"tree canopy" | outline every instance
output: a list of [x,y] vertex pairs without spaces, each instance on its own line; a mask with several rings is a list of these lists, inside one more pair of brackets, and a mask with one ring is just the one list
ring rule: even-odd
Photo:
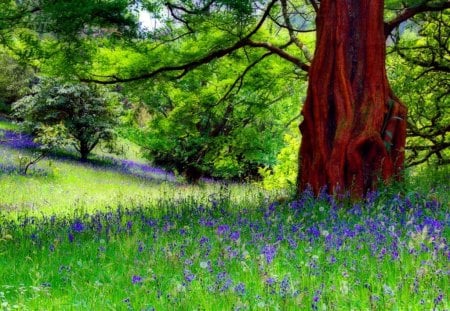
[[[336,17],[325,10],[329,1],[272,0],[268,1],[234,1],[230,0],[166,1],[54,1],[42,0],[38,1],[14,1],[3,3],[0,15],[0,42],[12,51],[38,65],[42,74],[64,76],[68,79],[105,84],[124,85],[128,96],[146,105],[151,115],[149,137],[158,137],[159,142],[153,139],[146,147],[162,144],[166,148],[175,142],[188,163],[198,161],[187,154],[201,154],[204,146],[211,152],[210,158],[220,159],[224,149],[210,147],[216,144],[225,144],[210,141],[214,128],[222,124],[228,107],[248,107],[252,117],[269,113],[278,118],[275,110],[265,110],[264,101],[271,102],[278,98],[280,105],[286,105],[285,97],[275,96],[278,92],[300,86],[311,76],[310,68],[315,56],[316,28],[323,19],[330,20]],[[438,164],[448,163],[449,131],[448,120],[449,16],[450,3],[446,0],[385,0],[381,33],[387,43],[387,72],[394,90],[409,108],[406,165],[414,165],[431,161]],[[238,103],[239,98],[248,98],[249,90],[266,89],[270,97]],[[224,123],[245,130],[245,113],[237,114]],[[163,160],[172,148],[149,151],[150,158]],[[346,13],[352,19],[359,8],[358,2],[348,0]],[[151,24],[139,25],[138,14],[144,10],[152,17]],[[202,84],[202,76],[213,80],[220,76],[224,83],[214,86]],[[194,95],[180,97],[176,92],[195,92],[202,95],[202,100],[193,99]],[[203,137],[192,139],[184,150],[181,141],[183,135]],[[280,143],[268,143],[265,147],[278,151],[281,147]],[[260,68],[274,68],[274,64],[281,70],[273,74]],[[205,161],[203,169],[210,171],[215,164]],[[212,102],[221,102],[216,110],[208,109]],[[389,128],[385,134],[385,145],[389,146]],[[290,117],[294,118],[299,114],[288,108]],[[279,81],[274,83],[265,82],[267,77]],[[316,19],[321,9],[323,14],[318,23]],[[238,136],[231,136],[230,141],[236,142]],[[174,156],[173,161],[182,162],[181,158]],[[301,91],[295,91],[297,101]],[[291,118],[280,115],[282,121]],[[388,102],[383,109],[389,110]],[[256,121],[251,127],[258,128]],[[277,140],[283,135],[279,132]]]

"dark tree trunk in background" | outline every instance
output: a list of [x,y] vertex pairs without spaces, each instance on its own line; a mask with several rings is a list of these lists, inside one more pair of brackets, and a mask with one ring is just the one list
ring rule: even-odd
[[315,55],[309,73],[309,84],[307,96],[302,112],[304,119],[300,127],[302,138],[300,152],[298,186],[300,191],[310,185],[316,194],[323,186],[327,186],[330,193],[341,193],[349,190],[353,197],[361,197],[368,189],[373,189],[380,180],[387,182],[394,178],[398,178],[403,167],[406,132],[406,108],[393,94],[388,82],[385,67],[385,42],[382,0],[321,0],[317,21],[317,38]]
[[88,160],[88,156],[91,150],[89,147],[89,146],[88,142],[82,141],[80,141],[79,150],[80,154],[80,158],[82,162],[86,162]]

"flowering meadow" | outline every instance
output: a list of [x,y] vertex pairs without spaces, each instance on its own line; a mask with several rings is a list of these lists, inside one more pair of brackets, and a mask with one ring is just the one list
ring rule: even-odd
[[[237,187],[208,183],[195,191],[173,180],[172,188],[186,194],[177,196],[168,192],[152,200],[133,201],[133,205],[111,199],[110,204],[90,209],[85,205],[64,206],[64,210],[52,208],[27,211],[24,205],[16,209],[10,205],[0,208],[0,310],[19,310],[448,310],[450,306],[449,296],[450,252],[449,174],[443,176],[435,187],[419,190],[413,187],[395,186],[368,193],[364,200],[357,202],[344,198],[336,198],[323,192],[317,199],[308,191],[293,200],[257,191],[236,192]],[[95,174],[113,179],[128,174],[140,181],[142,189],[154,188],[161,184],[143,178],[146,171],[127,161],[129,172],[122,167],[113,174],[90,164]],[[4,168],[0,176],[1,185],[6,181],[20,186],[24,179],[58,179],[62,172],[17,177],[15,170]],[[52,165],[64,168],[59,160]],[[47,204],[52,206],[52,200],[47,198]]]

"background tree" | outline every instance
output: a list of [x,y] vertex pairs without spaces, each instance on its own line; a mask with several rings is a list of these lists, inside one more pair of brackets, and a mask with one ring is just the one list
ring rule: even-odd
[[[315,192],[325,185],[330,192],[349,190],[358,197],[381,180],[386,182],[398,176],[403,167],[405,143],[406,109],[391,91],[385,70],[386,40],[408,20],[434,12],[441,12],[450,7],[448,0],[372,1],[341,0],[305,1],[286,0],[252,1],[208,0],[192,2],[172,0],[162,4],[143,0],[139,4],[153,14],[156,27],[149,28],[141,39],[130,41],[125,33],[113,35],[102,26],[80,33],[80,27],[76,27],[78,34],[77,41],[84,49],[83,62],[77,61],[70,65],[82,80],[110,84],[156,79],[179,81],[190,73],[195,73],[202,65],[250,51],[260,56],[267,52],[277,56],[308,75],[310,86],[303,110],[301,156],[299,160],[299,191],[311,184]],[[111,61],[115,57],[105,58],[105,54],[113,54],[118,46],[127,48],[127,56],[133,54],[133,61]],[[132,16],[132,6],[124,0],[119,9],[119,16]],[[313,58],[308,35],[316,29],[317,39],[315,52]],[[70,13],[74,19],[86,13],[78,8]],[[58,17],[49,13],[45,16],[56,26]],[[52,1],[47,8],[59,8],[64,2]],[[87,8],[96,7],[85,0]],[[95,24],[95,18],[87,20]],[[42,12],[57,12],[49,9]]]
[[450,10],[440,12],[430,12],[426,14],[417,15],[402,27],[402,34],[393,37],[393,43],[390,48],[391,54],[388,64],[392,76],[393,86],[397,93],[409,103],[408,134],[406,165],[411,166],[427,163],[434,165],[444,165],[450,163],[450,19]]
[[3,68],[0,72],[0,113],[10,114],[11,104],[25,94],[28,90],[33,77],[33,71],[25,65],[20,64],[12,57],[7,53],[0,50],[0,68]]
[[[129,85],[146,105],[149,121],[145,123],[145,128],[134,141],[141,145],[151,161],[157,165],[183,173],[189,181],[196,182],[200,176],[205,176],[238,180],[259,178],[258,167],[275,165],[276,155],[281,146],[283,134],[294,113],[298,110],[300,88],[294,89],[294,83],[284,84],[289,79],[295,80],[297,76],[285,74],[289,69],[270,58],[250,60],[255,56],[249,55],[249,61],[241,59],[246,55],[236,55],[235,59],[225,59],[205,65],[194,73],[187,74],[185,78],[178,82],[171,81],[154,84]],[[241,74],[230,73],[228,67]],[[233,85],[241,85],[237,89]]]
[[72,145],[79,153],[82,160],[87,160],[89,153],[101,142],[112,143],[116,136],[115,127],[118,123],[119,113],[117,102],[112,96],[108,98],[97,89],[83,84],[73,84],[50,81],[37,85],[34,89],[35,94],[24,97],[13,104],[14,116],[24,119],[26,125],[37,137],[39,141],[47,141],[46,133],[50,133],[54,136],[67,138],[60,141],[60,145]]

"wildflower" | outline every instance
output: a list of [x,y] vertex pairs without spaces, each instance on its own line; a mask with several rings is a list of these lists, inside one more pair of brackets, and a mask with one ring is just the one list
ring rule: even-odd
[[267,264],[270,264],[273,260],[275,256],[276,252],[276,250],[275,246],[271,245],[265,245],[261,253],[264,255],[266,260]]
[[281,282],[280,287],[280,295],[282,298],[286,298],[288,293],[289,293],[291,289],[288,276],[285,276]]
[[322,295],[322,289],[321,291],[320,289],[316,291],[312,301],[312,305],[311,306],[313,310],[318,310],[318,303],[320,299],[321,293]]
[[184,277],[187,282],[190,283],[195,279],[195,276],[190,270],[186,269],[184,271]]
[[244,295],[245,293],[245,285],[241,282],[239,283],[234,287],[234,291],[239,295]]
[[128,221],[127,224],[127,230],[130,231],[131,231],[133,223],[132,225],[132,221]]
[[139,253],[143,252],[144,248],[144,244],[141,242],[139,242],[138,247],[138,251]]
[[232,285],[232,281],[231,279],[225,271],[218,273],[216,279],[216,288],[220,290],[220,292],[224,292],[228,290]]
[[434,299],[434,303],[435,307],[436,309],[436,307],[443,299],[443,294],[441,293]]
[[132,278],[132,284],[138,284],[142,283],[143,279],[141,276],[137,275],[133,275]]
[[75,232],[81,233],[80,232],[84,231],[85,227],[84,225],[80,220],[76,220],[74,224],[72,226],[72,230]]
[[229,226],[227,225],[219,225],[217,229],[217,234],[219,235],[223,235],[230,230]]
[[289,238],[287,239],[289,244],[291,248],[296,249],[298,245],[296,241],[291,237],[287,237]]
[[203,245],[209,242],[209,238],[204,236],[202,236],[199,241],[200,245]]
[[231,232],[229,236],[231,240],[236,241],[240,238],[240,232],[238,231],[235,231]]
[[71,244],[74,240],[74,237],[72,233],[69,233],[68,236],[69,241]]
[[268,286],[272,286],[275,285],[276,282],[275,278],[271,277],[270,277],[266,279],[266,283]]

